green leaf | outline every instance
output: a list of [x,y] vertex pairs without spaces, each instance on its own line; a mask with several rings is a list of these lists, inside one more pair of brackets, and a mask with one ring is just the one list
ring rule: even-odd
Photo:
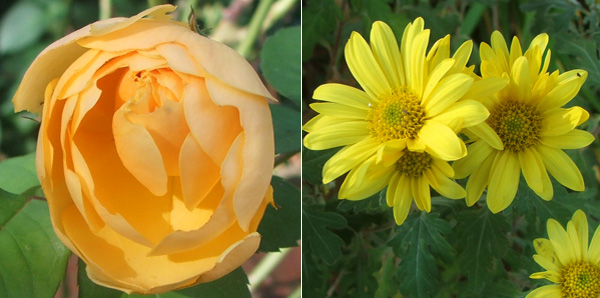
[[556,41],[556,52],[574,57],[573,63],[569,66],[573,68],[577,67],[588,71],[587,83],[596,86],[600,84],[600,60],[596,53],[596,43],[591,40],[578,37],[572,37],[575,35],[571,33],[567,33],[563,34],[557,34],[552,36]]
[[375,298],[381,298],[394,297],[398,292],[398,285],[400,281],[397,274],[396,265],[396,260],[393,256],[391,252],[385,252],[384,255],[384,260],[378,275],[378,286],[375,293]]
[[462,248],[458,257],[458,262],[462,273],[466,277],[471,288],[478,292],[484,284],[484,282],[490,281],[494,276],[492,271],[495,265],[501,266],[498,261],[502,258],[507,250],[510,249],[509,244],[508,233],[511,227],[505,216],[498,214],[493,214],[486,208],[482,208],[478,210],[466,210],[456,215],[457,225],[452,231],[455,231],[451,237],[454,241],[455,245]]
[[346,219],[342,216],[336,213],[320,210],[319,205],[303,205],[302,210],[303,241],[303,245],[324,262],[330,265],[336,262],[341,256],[341,247],[344,243],[342,239],[328,229],[343,229],[347,224]]
[[508,298],[513,298],[521,296],[521,292],[517,286],[508,280],[499,280],[501,281],[494,282],[488,285],[484,288],[483,293],[480,297]]
[[301,93],[300,85],[301,77],[301,52],[301,30],[300,26],[296,26],[281,29],[265,41],[261,53],[261,67],[263,74],[266,79],[279,93],[292,100],[300,107]]
[[270,107],[273,121],[275,144],[275,152],[276,154],[300,151],[301,146],[300,141],[301,140],[299,123],[301,119],[300,113],[298,111],[279,105],[272,104]]
[[0,23],[0,54],[12,53],[20,50],[30,45],[38,39],[39,39],[46,29],[46,17],[42,8],[32,2],[26,1],[19,1],[7,11]]
[[326,161],[334,155],[341,148],[334,148],[325,150],[315,151],[307,149],[302,150],[302,178],[306,181],[312,184],[318,185],[322,184],[322,173],[323,167]]
[[386,205],[386,192],[387,188],[384,188],[383,190],[375,194],[370,197],[360,200],[355,201],[351,200],[341,200],[337,206],[337,209],[344,212],[348,212],[350,211],[355,212],[376,211],[380,211],[382,205]]
[[306,6],[303,7],[302,20],[302,60],[308,60],[312,55],[315,46],[319,40],[330,34],[336,27],[337,20],[342,18],[342,11],[337,5],[334,0],[308,0]]
[[436,257],[449,262],[453,259],[454,250],[443,237],[451,231],[450,225],[447,221],[440,219],[438,214],[429,214],[425,212],[414,212],[407,219],[397,230],[397,233],[390,243],[396,256],[402,259],[399,266],[398,275],[400,278],[400,290],[403,295],[410,297],[432,297],[437,290],[438,280],[438,270],[436,264]]
[[89,279],[85,271],[85,264],[80,260],[78,268],[79,297],[84,298],[132,298],[136,297],[175,298],[199,297],[206,298],[238,297],[242,298],[251,297],[248,287],[248,281],[245,273],[241,267],[238,268],[227,275],[217,280],[207,283],[197,285],[192,287],[160,294],[145,295],[139,294],[133,294],[129,295],[120,291],[104,287],[96,284]]
[[40,185],[36,172],[35,163],[35,152],[27,155],[8,159],[0,163],[0,189],[10,192],[14,194],[19,194],[32,187]]
[[297,246],[297,242],[300,238],[301,223],[300,213],[301,215],[300,204],[300,190],[279,177],[273,176],[272,184],[274,191],[274,200],[277,207],[277,210],[270,205],[268,206],[264,216],[258,228],[258,232],[263,236],[258,250],[267,252],[280,250],[278,248]]
[[48,206],[45,201],[30,199],[30,194],[35,193],[35,188],[20,195],[16,195],[0,190],[0,297],[53,297],[57,290],[64,276],[67,262],[70,252],[58,239],[54,233],[50,220]]
[[562,222],[566,222],[571,218],[575,210],[583,208],[586,201],[576,198],[580,193],[567,193],[566,189],[555,180],[551,178],[554,191],[553,199],[549,201],[545,201],[535,194],[535,192],[528,187],[524,179],[521,179],[518,190],[515,205],[519,213],[524,215],[528,222],[534,223],[539,219],[544,225],[550,217]]

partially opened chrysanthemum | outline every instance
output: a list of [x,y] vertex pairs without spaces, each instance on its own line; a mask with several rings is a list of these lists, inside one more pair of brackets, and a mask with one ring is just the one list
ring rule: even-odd
[[554,283],[536,289],[529,293],[525,298],[560,298],[564,297],[581,298],[595,298],[600,296],[600,229],[596,229],[588,248],[588,224],[585,213],[581,210],[577,210],[567,225],[566,231],[555,219],[549,219],[547,225],[549,239],[541,238],[533,240],[536,253],[532,258],[547,271],[532,274],[529,278],[538,279],[546,279]]
[[456,160],[466,156],[466,146],[457,134],[460,130],[483,122],[489,114],[484,105],[473,99],[487,96],[503,88],[508,80],[501,78],[482,80],[473,74],[472,67],[466,67],[472,48],[472,41],[465,42],[450,58],[450,36],[438,40],[427,54],[430,31],[424,28],[423,18],[419,18],[406,26],[400,48],[390,27],[382,22],[376,21],[371,28],[370,47],[360,34],[353,32],[345,48],[346,61],[351,72],[363,90],[344,85],[332,83],[322,85],[315,90],[313,97],[326,102],[310,104],[312,108],[320,114],[305,124],[304,128],[308,133],[304,140],[305,146],[313,151],[345,146],[323,165],[323,182],[328,183],[349,172],[339,191],[339,199],[359,200],[367,198],[387,186],[387,204],[394,207],[394,214],[397,224],[401,224],[407,215],[414,197],[418,209],[431,211],[430,186],[444,196],[457,199],[465,196],[465,190],[450,179],[455,173],[446,161]]
[[561,184],[573,190],[584,191],[584,181],[578,168],[562,149],[578,149],[588,145],[595,139],[590,133],[575,128],[587,120],[589,113],[580,107],[562,108],[577,94],[587,77],[587,72],[579,69],[568,71],[562,74],[555,70],[552,74],[547,72],[550,60],[550,50],[544,55],[548,42],[548,34],[541,34],[534,38],[527,51],[523,54],[518,38],[514,38],[509,51],[503,36],[497,31],[492,34],[491,47],[483,42],[480,49],[482,78],[505,77],[510,79],[510,83],[495,96],[480,99],[490,112],[490,117],[483,123],[467,129],[474,137],[475,142],[469,146],[469,155],[453,164],[457,179],[468,176],[466,201],[469,206],[474,204],[482,195],[487,186],[487,205],[492,212],[497,213],[508,207],[515,197],[522,172],[529,187],[544,200],[550,200],[553,196],[553,188],[548,172]]

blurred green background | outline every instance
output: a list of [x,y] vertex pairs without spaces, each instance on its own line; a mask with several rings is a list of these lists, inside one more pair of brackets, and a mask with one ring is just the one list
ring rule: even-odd
[[[153,5],[169,3],[179,6],[175,13],[177,19],[187,22],[190,9],[194,8],[198,26],[203,33],[236,49],[251,62],[260,74],[260,51],[266,38],[284,27],[300,25],[300,6],[297,0],[262,1],[232,0],[183,0],[161,1],[151,0],[147,1],[137,0],[133,1],[115,0],[111,1],[101,0],[2,0],[0,4],[0,160],[34,151],[38,126],[34,116],[26,113],[14,114],[11,100],[24,73],[37,54],[54,41],[101,18],[114,17],[129,17]],[[268,11],[258,35],[253,38],[248,36],[250,24],[253,15],[259,8],[259,2],[267,2]],[[296,86],[299,92],[299,82]]]

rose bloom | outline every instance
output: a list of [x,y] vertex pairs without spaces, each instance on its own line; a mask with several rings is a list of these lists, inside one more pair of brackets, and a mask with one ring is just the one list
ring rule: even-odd
[[169,14],[176,7],[164,5],[151,8],[131,18],[115,18],[97,22],[72,33],[49,46],[35,60],[26,73],[13,101],[16,111],[27,110],[42,114],[37,151],[37,171],[49,205],[53,227],[61,241],[84,261],[89,278],[99,284],[127,292],[158,293],[214,280],[232,271],[253,255],[259,246],[260,236],[256,231],[266,207],[272,200],[271,178],[273,169],[274,146],[272,122],[267,101],[270,95],[251,66],[231,48],[195,33],[186,24],[170,20]]

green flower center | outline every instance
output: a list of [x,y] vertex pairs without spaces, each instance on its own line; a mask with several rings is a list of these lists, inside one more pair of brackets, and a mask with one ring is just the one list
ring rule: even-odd
[[425,112],[421,105],[418,97],[407,88],[401,87],[393,90],[389,93],[379,97],[380,102],[369,109],[367,116],[368,128],[372,136],[376,138],[381,143],[396,139],[415,138],[423,125],[425,117]]
[[410,177],[418,177],[422,176],[425,170],[431,168],[432,158],[429,153],[423,152],[416,152],[405,150],[405,151],[401,158],[397,162],[397,169],[403,174]]
[[600,268],[596,265],[586,262],[578,262],[570,265],[561,271],[561,289],[564,297],[575,298],[597,298],[600,293]]
[[502,141],[505,149],[515,152],[519,152],[525,149],[535,145],[539,142],[542,121],[541,114],[537,111],[533,105],[516,101],[509,100],[503,102],[491,111],[487,122],[498,135]]

